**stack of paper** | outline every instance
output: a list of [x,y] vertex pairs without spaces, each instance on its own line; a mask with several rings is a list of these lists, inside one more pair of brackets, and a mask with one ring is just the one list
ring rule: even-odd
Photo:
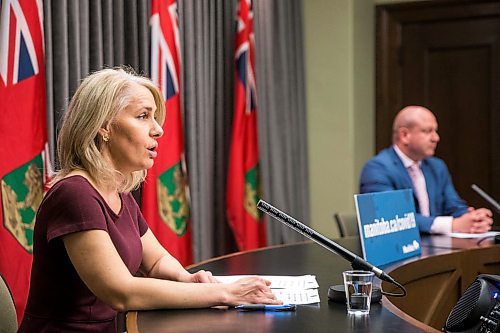
[[[271,282],[270,287],[277,298],[287,304],[308,304],[317,303],[320,301],[318,291],[319,286],[314,275],[292,276],[282,276],[260,275],[259,276]],[[223,283],[232,283],[239,279],[252,276],[253,275],[233,275],[229,276],[216,276],[214,277]]]

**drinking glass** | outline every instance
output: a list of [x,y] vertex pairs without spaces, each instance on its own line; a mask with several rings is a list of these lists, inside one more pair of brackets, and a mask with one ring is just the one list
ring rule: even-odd
[[374,274],[373,272],[357,270],[352,270],[343,272],[344,283],[346,296],[347,310],[348,314],[361,315],[369,314],[371,300],[372,286]]

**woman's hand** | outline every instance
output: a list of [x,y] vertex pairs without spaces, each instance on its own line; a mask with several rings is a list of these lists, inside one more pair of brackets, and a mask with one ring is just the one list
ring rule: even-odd
[[272,282],[259,277],[247,277],[227,285],[229,294],[226,304],[229,305],[234,306],[242,304],[282,304],[282,301],[278,300],[269,287]]
[[213,277],[212,273],[209,271],[201,270],[197,272],[192,274],[186,271],[186,273],[178,280],[182,282],[201,283],[219,283],[219,281]]

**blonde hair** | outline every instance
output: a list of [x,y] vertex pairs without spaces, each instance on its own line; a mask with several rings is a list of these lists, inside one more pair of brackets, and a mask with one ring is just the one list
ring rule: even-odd
[[131,68],[109,68],[95,72],[84,79],[72,98],[66,113],[57,140],[57,150],[60,168],[53,179],[52,184],[64,177],[74,170],[84,170],[90,175],[97,186],[108,186],[117,187],[119,192],[127,192],[137,188],[146,176],[146,170],[136,171],[128,175],[123,175],[112,167],[100,152],[103,142],[102,136],[98,134],[100,129],[109,126],[120,111],[127,107],[130,102],[131,85],[138,84],[145,87],[152,93],[157,109],[155,117],[160,125],[165,121],[165,104],[160,91],[149,79],[138,75]]

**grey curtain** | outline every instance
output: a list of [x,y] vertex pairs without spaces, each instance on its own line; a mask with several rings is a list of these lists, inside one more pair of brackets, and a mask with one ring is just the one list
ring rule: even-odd
[[[300,0],[282,0],[266,1],[256,1],[255,11],[256,67],[259,113],[259,126],[260,152],[264,191],[263,199],[308,225],[309,216],[309,196],[307,134],[304,77],[304,64],[302,26],[302,9]],[[273,244],[287,243],[302,240],[303,237],[274,220],[268,219],[268,243]]]
[[[181,95],[184,115],[186,159],[191,196],[194,259],[198,261],[237,250],[225,217],[225,190],[233,108],[235,19],[237,2],[224,0],[178,0],[182,61],[182,90]],[[271,1],[262,0],[254,2],[259,133],[261,156],[261,172],[263,176],[263,198],[306,223],[309,215],[305,110],[305,93],[303,85],[303,65],[301,11],[301,0],[285,0]],[[47,88],[47,103],[50,147],[54,152],[57,127],[70,98],[78,86],[81,79],[94,70],[109,66],[128,65],[140,73],[149,74],[149,29],[150,1],[130,0],[44,0]],[[269,244],[291,242],[301,239],[297,234],[283,227],[276,221],[267,220]]]
[[44,15],[48,124],[49,128],[49,145],[54,156],[57,127],[69,101],[82,79],[90,73],[101,68],[122,65],[127,65],[141,73],[148,74],[149,62],[149,21],[150,1],[114,0],[44,0]]

